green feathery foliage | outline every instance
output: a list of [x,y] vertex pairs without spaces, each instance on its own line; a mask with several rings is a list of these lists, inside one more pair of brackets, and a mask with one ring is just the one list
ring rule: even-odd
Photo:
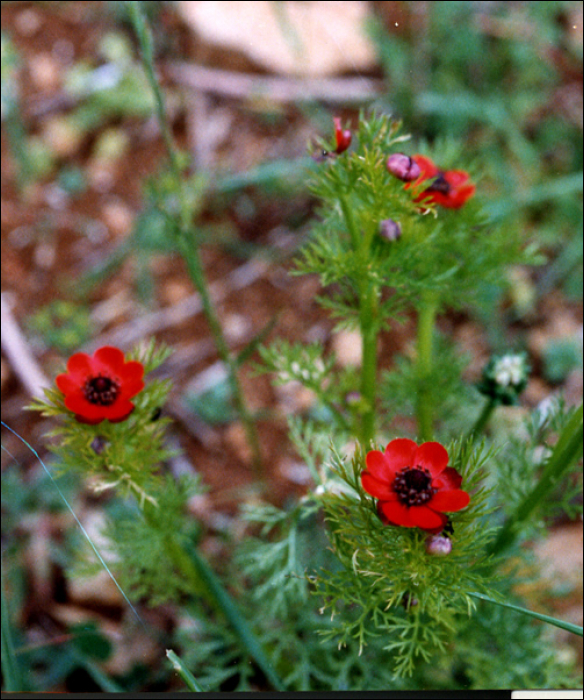
[[[322,500],[333,550],[343,566],[335,572],[317,572],[313,580],[317,591],[334,616],[339,613],[341,620],[336,629],[324,631],[326,638],[337,637],[341,645],[351,638],[357,638],[361,647],[367,644],[368,637],[383,635],[386,641],[385,649],[395,652],[394,669],[397,675],[411,674],[418,657],[428,661],[436,649],[444,651],[448,640],[454,634],[456,615],[468,615],[477,607],[467,592],[479,591],[487,593],[491,588],[489,580],[484,580],[480,570],[487,564],[483,549],[492,536],[492,529],[486,525],[485,516],[490,512],[486,490],[481,484],[484,466],[492,454],[482,446],[459,442],[450,445],[451,464],[463,475],[463,488],[472,493],[470,506],[463,511],[452,515],[452,552],[446,557],[433,556],[426,551],[427,534],[417,529],[384,525],[379,518],[374,503],[361,487],[360,476],[364,468],[364,453],[358,448],[349,467],[335,451],[332,456],[333,468],[354,493],[325,493]],[[342,610],[348,605],[357,606],[361,612],[357,620],[343,621]]]

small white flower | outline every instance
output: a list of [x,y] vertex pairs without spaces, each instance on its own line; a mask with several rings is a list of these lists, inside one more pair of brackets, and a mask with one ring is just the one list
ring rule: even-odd
[[523,357],[519,355],[507,355],[498,361],[494,369],[495,381],[501,386],[518,385],[524,380],[525,370]]

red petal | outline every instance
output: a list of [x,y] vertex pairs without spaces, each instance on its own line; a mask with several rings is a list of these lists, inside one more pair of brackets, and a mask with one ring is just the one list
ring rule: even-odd
[[446,449],[440,443],[434,442],[426,442],[419,446],[416,451],[414,457],[414,466],[420,466],[429,470],[430,473],[435,479],[447,466],[449,458]]
[[115,403],[110,406],[104,407],[103,416],[111,422],[120,422],[129,416],[134,409],[134,404],[129,401],[118,399]]
[[56,377],[55,381],[57,386],[61,392],[65,394],[69,394],[80,390],[80,382],[75,379],[69,374],[61,374]]
[[469,175],[466,171],[458,170],[452,170],[444,172],[444,178],[453,189],[456,189],[464,185],[469,179]]
[[447,206],[451,208],[458,208],[462,207],[469,198],[474,194],[476,190],[475,186],[469,184],[458,189],[450,192],[450,202]]
[[422,155],[417,154],[412,157],[417,164],[420,168],[421,173],[420,177],[416,180],[416,184],[425,180],[436,176],[440,172],[438,168],[431,159],[426,157]]
[[439,489],[457,489],[461,486],[462,480],[462,476],[454,468],[448,467],[442,471],[440,475],[432,482],[432,486]]
[[121,379],[121,391],[120,398],[131,398],[141,391],[144,387],[144,382],[142,378],[144,373],[144,369],[141,363],[137,362],[128,362],[123,369],[123,375]]
[[434,512],[430,507],[423,505],[425,506],[414,506],[409,508],[411,519],[414,525],[422,529],[427,530],[439,528],[443,528],[448,520],[447,517],[440,513]]
[[81,414],[77,414],[76,413],[75,418],[78,422],[86,424],[95,425],[100,423],[103,421],[103,417],[92,418],[88,418]]
[[82,396],[76,395],[72,395],[65,398],[65,406],[77,415],[86,418],[88,422],[99,422],[104,418],[103,407],[94,405],[86,401]]
[[429,503],[430,507],[438,511],[445,512],[453,512],[458,511],[466,507],[470,501],[470,497],[467,492],[460,490],[443,490],[435,494]]
[[386,501],[397,500],[397,495],[393,491],[389,482],[381,481],[367,471],[361,473],[361,482],[364,490],[375,498]]
[[367,471],[374,477],[380,481],[387,483],[393,482],[393,472],[383,453],[377,450],[368,452],[366,457]]
[[391,441],[387,446],[385,450],[385,459],[393,473],[404,467],[413,465],[413,459],[418,447],[414,441],[404,438],[399,438]]
[[389,524],[408,527],[414,527],[416,526],[411,517],[412,508],[409,508],[398,501],[393,501],[391,502],[380,502],[379,509]]
[[95,363],[100,365],[102,368],[107,369],[117,374],[121,374],[123,372],[124,360],[124,354],[120,349],[109,346],[104,346],[95,351],[93,357]]
[[70,375],[76,375],[84,378],[92,372],[92,360],[90,356],[84,353],[76,353],[70,357],[67,363],[67,370]]

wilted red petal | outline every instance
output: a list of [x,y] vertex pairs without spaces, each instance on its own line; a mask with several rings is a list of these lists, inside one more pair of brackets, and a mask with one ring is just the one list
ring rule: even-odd
[[427,469],[433,477],[437,477],[446,467],[449,459],[447,451],[440,443],[434,442],[426,442],[419,446],[415,452],[414,459],[414,466],[420,466]]
[[406,189],[413,185],[416,192],[420,191],[424,182],[440,175],[449,186],[450,190],[444,193],[432,188],[421,191],[415,198],[416,202],[434,203],[446,208],[456,209],[462,207],[469,198],[474,195],[476,188],[470,181],[470,176],[466,171],[458,170],[441,171],[430,158],[417,154],[413,158],[420,168],[422,174],[416,181],[405,185]]

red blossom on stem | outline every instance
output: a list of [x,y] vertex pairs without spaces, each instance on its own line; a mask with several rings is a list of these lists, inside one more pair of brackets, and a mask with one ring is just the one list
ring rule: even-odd
[[125,420],[134,409],[134,404],[129,400],[143,389],[144,366],[138,361],[126,362],[122,351],[114,347],[106,346],[96,350],[93,356],[82,353],[72,354],[67,363],[67,372],[56,377],[57,386],[65,396],[65,406],[75,414],[75,418],[81,423],[96,424],[105,419],[111,422],[119,422]]
[[342,129],[341,121],[340,117],[333,117],[333,120],[335,128],[336,148],[334,153],[338,154],[342,153],[349,148],[352,139],[352,135],[351,131],[347,129],[345,130]]
[[378,499],[378,512],[383,523],[406,527],[416,527],[431,533],[439,533],[449,521],[445,513],[458,511],[466,507],[470,500],[469,494],[459,489],[463,477],[453,468],[447,467],[449,459],[446,449],[438,442],[426,442],[419,446],[412,440],[401,438],[390,442],[383,453],[377,450],[371,451],[366,456],[367,469],[361,473],[362,485],[366,492]]
[[474,195],[476,188],[470,181],[470,176],[466,171],[456,170],[442,171],[435,165],[431,159],[421,155],[415,155],[411,157],[420,169],[420,176],[413,182],[406,184],[406,188],[412,186],[418,190],[423,182],[433,178],[433,182],[416,196],[415,201],[432,202],[446,208],[458,209],[464,205],[468,199]]

